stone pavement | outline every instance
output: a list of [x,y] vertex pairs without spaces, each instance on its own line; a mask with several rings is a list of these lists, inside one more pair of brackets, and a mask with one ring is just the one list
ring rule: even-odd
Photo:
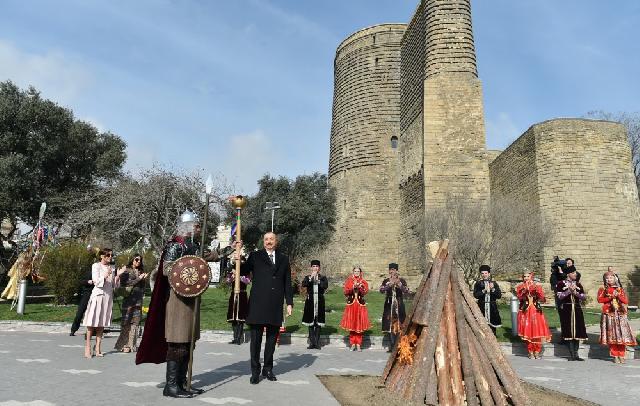
[[[0,327],[0,405],[63,405],[89,402],[93,405],[134,405],[190,403],[255,405],[272,404],[328,405],[338,404],[315,376],[325,374],[380,375],[387,359],[387,353],[372,349],[361,352],[352,352],[334,344],[319,350],[308,350],[302,344],[282,345],[276,351],[274,372],[279,377],[277,382],[262,381],[259,385],[249,385],[248,343],[240,346],[216,342],[201,342],[197,345],[194,372],[195,386],[202,387],[208,391],[193,399],[182,400],[163,398],[164,365],[134,365],[134,355],[110,352],[103,358],[83,359],[83,336],[69,337],[66,332],[11,331]],[[601,404],[611,404],[611,395],[616,397],[615,405],[637,405],[640,397],[640,360],[629,360],[626,365],[616,365],[607,360],[592,359],[582,362],[568,362],[562,357],[546,356],[541,360],[530,360],[523,356],[509,355],[509,359],[520,376],[527,381]],[[105,339],[103,351],[107,351],[114,346],[116,335],[111,333]]]

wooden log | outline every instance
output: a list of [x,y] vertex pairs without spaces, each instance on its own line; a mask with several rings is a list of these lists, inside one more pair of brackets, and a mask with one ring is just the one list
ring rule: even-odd
[[438,405],[437,390],[437,377],[435,369],[435,363],[431,363],[430,374],[429,372],[428,378],[426,384],[426,392],[424,402],[428,405]]
[[440,280],[440,276],[442,273],[442,269],[444,265],[444,261],[437,257],[432,267],[432,271],[426,284],[427,285],[422,295],[419,299],[420,304],[415,306],[415,311],[412,318],[412,322],[427,326],[427,319],[433,304],[433,299],[438,293],[438,287]]
[[469,337],[466,321],[463,308],[465,302],[457,288],[456,290],[459,275],[457,271],[452,272],[453,291],[455,293],[452,297],[454,307],[456,310],[456,329],[458,337],[462,371],[467,405],[474,406],[478,405],[476,385],[472,370],[472,362],[470,350],[468,345]]
[[[460,405],[464,403],[464,392],[459,349],[459,343],[456,328],[456,318],[455,307],[453,303],[453,294],[451,280],[448,285],[447,292],[443,309],[443,315],[446,327],[446,354],[450,372],[452,399],[453,404]],[[453,275],[456,270],[452,270]]]
[[451,380],[448,362],[446,354],[446,337],[445,333],[446,325],[445,318],[441,316],[440,329],[441,334],[437,334],[437,341],[435,349],[435,365],[437,377],[437,384],[438,400],[440,405],[448,406],[453,405],[453,395],[451,389]]
[[470,339],[468,343],[470,349],[473,368],[473,373],[480,402],[482,406],[493,406],[494,404],[489,386],[489,382],[484,373],[484,369],[481,364],[489,361],[479,357],[477,350],[477,341],[476,337],[470,334]]
[[[421,334],[416,343],[417,350],[414,357],[413,370],[413,374],[406,379],[407,384],[403,393],[402,394],[403,398],[415,402],[422,403],[427,396],[427,392],[429,387],[428,382],[429,379],[434,379],[434,385],[436,381],[435,370],[432,378],[426,371],[424,366],[426,363],[426,358],[420,349],[425,348],[427,334]],[[433,395],[437,394],[434,391]]]
[[479,359],[484,360],[481,364],[484,372],[484,375],[489,384],[489,389],[494,402],[498,406],[507,406],[506,397],[507,396],[504,389],[498,380],[495,371],[487,357],[482,345],[476,340],[469,340],[475,347]]
[[[442,268],[437,285],[438,287],[437,291],[442,292],[432,296],[432,303],[426,322],[426,326],[427,340],[425,344],[425,356],[427,357],[425,367],[425,371],[429,371],[434,360],[433,356],[435,353],[436,343],[439,333],[440,320],[442,319],[442,311],[444,304],[445,296],[444,292],[448,285],[452,267],[452,258],[448,256]],[[422,334],[425,333],[424,328]]]
[[464,306],[465,316],[466,320],[469,324],[470,330],[482,344],[488,358],[504,388],[515,406],[526,405],[530,404],[528,397],[524,391],[519,379],[506,359],[495,337],[489,337],[483,334],[481,326],[477,318],[473,316],[470,306]]

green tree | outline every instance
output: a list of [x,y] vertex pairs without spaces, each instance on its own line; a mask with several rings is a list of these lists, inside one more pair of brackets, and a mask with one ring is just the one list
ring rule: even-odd
[[[125,141],[110,132],[100,132],[91,124],[75,119],[72,111],[40,96],[39,92],[32,87],[23,91],[10,81],[0,82],[0,219],[10,220],[11,226],[8,232],[0,235],[0,242],[10,240],[18,220],[33,224],[37,220],[40,204],[62,194],[68,195],[75,191],[91,188],[117,178],[126,159]],[[59,215],[62,207],[49,204],[49,214]]]
[[259,190],[255,195],[248,198],[248,205],[243,214],[243,240],[248,249],[260,247],[263,234],[271,230],[271,210],[265,210],[266,201],[278,202],[281,208],[276,212],[274,230],[278,234],[280,247],[294,260],[299,257],[321,246],[328,241],[334,229],[335,219],[335,192],[328,186],[327,175],[315,173],[311,175],[302,175],[293,180],[283,177],[274,178],[266,175],[258,181]]

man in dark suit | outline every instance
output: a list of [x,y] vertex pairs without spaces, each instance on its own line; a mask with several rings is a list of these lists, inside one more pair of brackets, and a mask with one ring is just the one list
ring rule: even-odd
[[272,370],[273,366],[273,359],[278,331],[283,321],[283,315],[282,306],[285,299],[287,304],[287,316],[291,315],[293,304],[293,293],[291,285],[291,275],[289,259],[286,255],[277,250],[277,236],[272,232],[267,232],[263,237],[264,249],[251,252],[247,260],[242,266],[242,274],[251,274],[252,283],[249,301],[249,311],[246,321],[251,327],[251,336],[250,349],[252,374],[250,380],[250,384],[257,384],[260,380],[260,355],[263,333],[266,329],[266,340],[264,354],[264,364],[262,368],[262,376],[271,381],[277,380]]

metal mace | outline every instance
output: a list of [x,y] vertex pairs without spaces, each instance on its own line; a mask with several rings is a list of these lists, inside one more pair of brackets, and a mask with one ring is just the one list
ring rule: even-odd
[[[241,195],[238,195],[231,199],[231,205],[235,208],[236,212],[236,234],[235,238],[237,242],[241,241],[241,213],[242,209],[246,206],[247,202],[246,198]],[[240,267],[241,269],[240,252],[241,248],[239,244],[236,244],[236,251],[238,254],[238,259],[235,264],[234,298],[234,307],[238,312],[239,305],[240,283]]]

